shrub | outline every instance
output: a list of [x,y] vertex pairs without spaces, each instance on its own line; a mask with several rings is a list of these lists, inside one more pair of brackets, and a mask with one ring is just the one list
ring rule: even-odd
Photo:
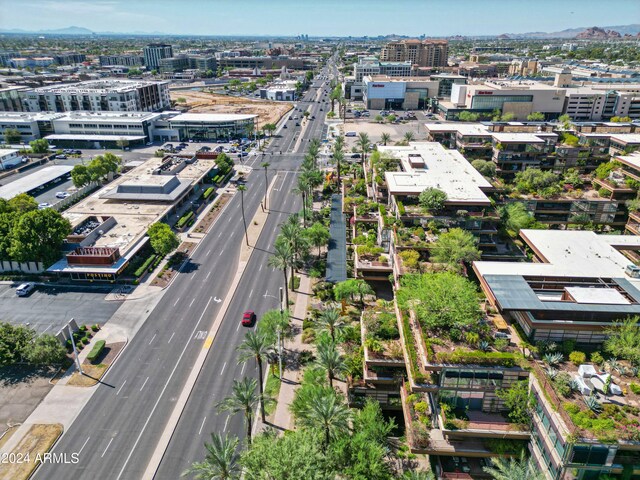
[[151,255],[151,256],[147,258],[143,264],[134,272],[134,276],[138,278],[142,276],[152,264],[156,257],[155,255]]
[[591,353],[590,360],[591,358],[591,362],[596,363],[594,364],[600,365],[604,363],[604,359],[601,353],[597,351]]
[[399,201],[397,202],[398,212],[401,216],[405,215],[406,211],[404,206],[402,202]]
[[290,289],[295,290],[299,288],[301,279],[300,278],[299,276],[293,276],[289,281],[289,288],[292,288]]
[[574,351],[569,354],[569,359],[573,364],[578,365],[585,363],[586,359],[586,354],[583,352],[578,351]]
[[637,395],[640,394],[640,385],[634,382],[631,382],[629,385],[629,389],[635,394]]
[[501,351],[501,352],[506,350],[509,345],[509,340],[501,338],[497,338],[494,342],[494,346],[496,350]]
[[190,211],[182,215],[179,220],[178,220],[176,224],[176,228],[181,228],[185,226],[191,222],[194,218],[195,216],[193,211]]
[[83,325],[79,327],[79,331],[84,332],[88,331],[87,330],[87,326],[85,325]]
[[413,407],[416,413],[423,415],[427,414],[429,409],[427,402],[423,401],[422,401],[415,403]]
[[209,187],[205,191],[204,190],[203,197],[206,201],[214,192],[215,191],[213,187]]
[[315,331],[312,327],[307,329],[303,330],[301,338],[303,343],[310,343],[314,341],[315,337]]
[[506,352],[492,352],[470,351],[462,349],[457,349],[452,352],[440,352],[436,354],[436,359],[442,363],[451,363],[485,365],[498,365],[508,367],[516,366],[517,354]]
[[92,362],[96,360],[102,352],[104,348],[106,343],[105,340],[98,340],[92,349],[87,356],[87,360],[91,361]]
[[94,332],[96,332],[100,330],[100,326],[98,324],[94,324],[91,328]]
[[87,337],[83,337],[81,340],[81,344],[84,346],[86,346],[89,342],[90,341]]

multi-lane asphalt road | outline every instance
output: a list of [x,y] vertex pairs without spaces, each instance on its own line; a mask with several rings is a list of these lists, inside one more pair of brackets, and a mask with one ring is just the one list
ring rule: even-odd
[[[212,431],[223,431],[244,437],[243,417],[217,413],[213,405],[228,395],[233,379],[256,374],[254,364],[238,365],[235,349],[244,337],[244,327],[239,326],[241,313],[248,309],[255,310],[259,317],[267,309],[277,308],[281,274],[267,267],[267,260],[280,224],[292,213],[299,210],[299,198],[291,194],[296,182],[296,172],[310,138],[320,138],[328,105],[308,101],[317,97],[317,88],[327,81],[316,83],[298,104],[316,117],[302,132],[300,128],[283,129],[263,159],[271,163],[270,178],[276,177],[270,201],[270,213],[236,291],[228,291],[236,271],[240,247],[244,235],[240,212],[240,199],[237,195],[228,203],[210,232],[203,238],[191,257],[190,264],[168,289],[73,424],[54,448],[54,453],[79,453],[78,464],[45,464],[36,472],[36,479],[94,478],[137,479],[142,476],[196,359],[203,348],[209,348],[206,360],[154,478],[175,480],[192,462],[204,459],[204,444]],[[248,179],[244,200],[247,218],[251,218],[258,208],[264,192],[264,175],[254,172]],[[211,344],[204,344],[213,321],[223,304],[215,301],[233,295],[219,330]]]

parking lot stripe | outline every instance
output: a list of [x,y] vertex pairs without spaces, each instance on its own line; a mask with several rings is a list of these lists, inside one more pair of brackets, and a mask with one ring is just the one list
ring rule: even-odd
[[104,457],[114,438],[115,437],[112,437],[109,442],[107,446],[103,452],[103,455],[102,453],[101,458]]
[[157,334],[154,334],[154,335],[151,339],[149,343],[149,345],[151,344],[156,337]]
[[140,391],[142,391],[146,384],[149,379],[149,377],[147,377],[142,386],[140,389]]
[[169,340],[168,341],[169,344],[173,338],[175,334],[175,332],[173,332]]
[[88,442],[90,438],[89,436],[85,441],[80,449],[77,453],[78,455],[78,457]]

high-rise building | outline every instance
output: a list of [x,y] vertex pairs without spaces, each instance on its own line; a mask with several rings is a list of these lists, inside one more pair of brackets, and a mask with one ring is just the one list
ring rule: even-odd
[[163,44],[150,44],[144,47],[143,52],[145,64],[149,70],[155,70],[159,69],[161,59],[173,57],[173,50],[171,45]]
[[99,56],[100,66],[126,66],[131,67],[142,66],[144,63],[144,57],[140,55],[128,55],[124,54],[122,55],[103,55]]
[[447,66],[448,54],[448,40],[424,40],[410,39],[398,41],[388,43],[382,50],[380,57],[380,61],[393,62],[409,62],[420,67],[432,67]]

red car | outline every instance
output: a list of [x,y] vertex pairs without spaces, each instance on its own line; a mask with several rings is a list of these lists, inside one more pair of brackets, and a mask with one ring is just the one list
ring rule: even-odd
[[242,320],[241,322],[243,326],[247,326],[248,327],[253,326],[256,320],[256,314],[252,311],[245,311],[243,315]]

